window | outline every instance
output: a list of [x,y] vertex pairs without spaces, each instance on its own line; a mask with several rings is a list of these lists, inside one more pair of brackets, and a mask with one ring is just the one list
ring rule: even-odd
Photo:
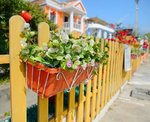
[[66,15],[64,18],[64,22],[69,22],[69,19]]
[[52,11],[54,12],[50,12],[50,20],[55,23],[56,21],[56,12]]

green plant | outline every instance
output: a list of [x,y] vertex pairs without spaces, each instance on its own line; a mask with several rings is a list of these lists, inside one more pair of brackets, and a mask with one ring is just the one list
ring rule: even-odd
[[37,25],[41,22],[47,22],[49,24],[50,28],[50,30],[53,30],[57,28],[57,27],[54,23],[49,20],[48,20],[47,16],[39,5],[30,3],[25,0],[0,0],[0,12],[1,10],[0,17],[0,48],[0,54],[5,54],[9,52],[8,47],[8,39],[9,33],[8,35],[9,29],[9,19],[14,15],[19,15],[23,9],[29,12],[32,16],[32,20],[30,21],[30,25],[31,29],[36,30],[37,30]]
[[93,37],[89,36],[86,37],[82,37],[78,39],[73,38],[72,36],[68,36],[64,31],[59,31],[57,32],[51,31],[51,37],[50,41],[46,44],[43,44],[43,47],[39,47],[35,42],[36,42],[35,36],[36,38],[36,32],[31,31],[29,28],[28,29],[27,27],[23,33],[23,39],[21,42],[22,49],[20,55],[21,58],[26,62],[26,61],[35,62],[39,62],[43,64],[48,67],[52,68],[56,68],[60,67],[64,69],[68,69],[70,70],[78,68],[80,66],[82,66],[84,70],[88,65],[96,66],[96,63],[106,63],[107,61],[108,56],[107,51],[101,51],[100,46],[100,42],[96,42]]
[[[30,22],[30,26],[31,30],[37,30],[37,25],[41,22],[47,22],[49,24],[50,28],[50,30],[53,30],[57,28],[57,27],[53,22],[49,21],[46,15],[42,9],[39,5],[30,3],[25,0],[0,0],[0,54],[8,54],[9,52],[9,20],[13,15],[20,15],[21,11],[24,10],[29,12],[32,16],[32,20]],[[0,68],[7,70],[5,74],[2,76],[1,76],[4,80],[6,75],[8,78],[8,73],[7,73],[9,68],[8,67],[10,66],[6,65],[0,65]]]

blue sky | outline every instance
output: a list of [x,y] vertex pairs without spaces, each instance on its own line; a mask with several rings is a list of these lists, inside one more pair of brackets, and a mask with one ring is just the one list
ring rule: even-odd
[[[88,17],[99,17],[99,18],[104,20],[110,23],[117,23],[122,22],[124,27],[130,27],[135,28],[135,0],[82,0],[83,3],[87,11]],[[150,0],[139,0],[139,32],[143,34],[144,33],[150,32]]]

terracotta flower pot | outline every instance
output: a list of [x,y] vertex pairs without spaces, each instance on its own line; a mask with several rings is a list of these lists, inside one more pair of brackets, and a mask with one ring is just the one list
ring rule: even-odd
[[79,85],[80,83],[85,81],[89,76],[89,75],[94,67],[87,67],[84,71],[80,66],[77,70],[71,71],[66,70],[58,68],[48,68],[43,65],[38,63],[34,64],[34,65],[29,62],[27,62],[27,67],[26,72],[27,72],[26,76],[27,78],[27,82],[28,88],[33,90],[35,92],[40,96],[45,97],[50,97],[57,94],[57,93],[66,90],[64,89],[68,89],[71,87]]

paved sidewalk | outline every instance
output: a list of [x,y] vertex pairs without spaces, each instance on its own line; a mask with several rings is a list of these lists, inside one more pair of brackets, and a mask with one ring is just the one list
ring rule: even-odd
[[[11,108],[10,107],[10,85],[8,82],[8,84],[0,86],[0,118],[3,118],[4,113],[6,112],[10,112]],[[27,105],[28,107],[34,104],[37,104],[37,95],[33,92],[31,90],[27,90]]]
[[[150,56],[149,59],[143,63],[136,73],[134,75],[130,82],[127,85],[117,99],[109,109],[105,116],[104,116],[100,122],[150,122],[150,100],[135,98],[130,96],[131,91],[136,89],[137,88],[143,89],[150,90]],[[149,96],[150,98],[150,95]]]

